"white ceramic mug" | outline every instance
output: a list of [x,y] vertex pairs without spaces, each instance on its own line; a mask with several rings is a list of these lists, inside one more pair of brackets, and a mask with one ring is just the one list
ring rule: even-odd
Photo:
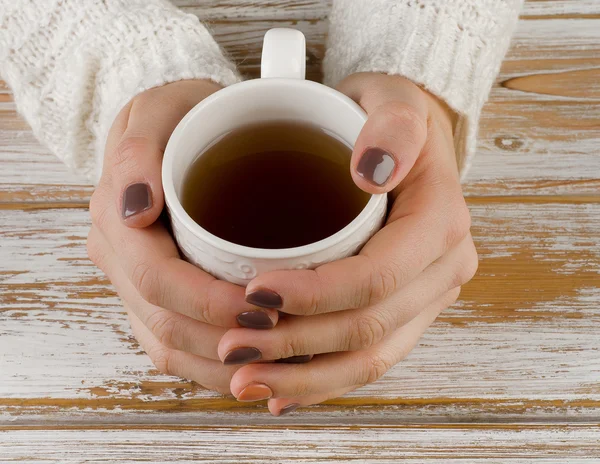
[[312,244],[288,249],[260,249],[243,246],[226,241],[206,231],[187,214],[180,202],[183,184],[188,168],[205,149],[226,133],[243,126],[264,121],[291,121],[311,123],[353,146],[366,120],[366,114],[357,104],[344,95],[326,86],[305,80],[305,38],[301,32],[291,29],[272,29],[265,35],[260,78],[236,84],[216,92],[194,107],[182,120],[171,135],[164,154],[162,178],[166,204],[169,212],[175,237],[181,250],[189,261],[217,277],[243,286],[259,274],[274,270],[314,268],[322,264],[356,254],[371,236],[381,227],[385,216],[387,201],[386,195],[373,195],[361,213],[348,225],[333,235]]

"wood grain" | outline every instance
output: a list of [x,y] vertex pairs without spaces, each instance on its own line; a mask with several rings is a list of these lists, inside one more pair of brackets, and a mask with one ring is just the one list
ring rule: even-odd
[[[459,302],[441,315],[408,358],[376,383],[338,399],[279,418],[271,417],[263,403],[247,404],[206,391],[198,384],[158,374],[131,335],[120,302],[108,280],[86,259],[85,240],[90,225],[86,207],[93,188],[69,172],[35,138],[25,121],[17,114],[9,88],[0,80],[0,441],[0,462],[165,462],[169,461],[250,462],[397,462],[403,460],[430,463],[600,463],[600,289],[600,3],[596,0],[527,0],[510,50],[482,115],[477,157],[464,188],[473,217],[473,232],[480,255],[480,273],[464,288]],[[177,5],[207,21],[216,38],[248,78],[258,76],[262,35],[273,26],[300,28],[308,38],[308,78],[320,80],[331,0],[174,0]]]
[[[600,101],[600,68],[584,69],[572,71],[554,72],[543,74],[539,74],[508,79],[501,83],[503,87],[523,92],[537,93],[541,94],[576,98],[577,99],[588,99],[594,101]],[[573,81],[577,81],[580,86],[575,86],[571,85]]]
[[[600,191],[600,86],[600,4],[594,0],[562,1],[528,1],[512,44],[482,117],[478,153],[464,189],[467,195],[596,194]],[[245,74],[251,77],[258,77],[261,43],[264,32],[275,25],[300,28],[306,35],[308,47],[308,76],[313,79],[321,79],[320,67],[327,30],[326,20],[330,2],[317,0],[289,1],[212,0],[200,3],[194,0],[179,0],[178,4],[188,11],[208,20],[216,38]],[[17,115],[6,89],[0,84],[0,162],[2,166],[22,162],[28,167],[21,169],[3,169],[0,173],[0,202],[30,200],[87,202],[91,191],[83,179],[71,175],[36,142],[27,125]]]
[[[228,18],[235,20],[240,18],[273,20],[277,19],[310,20],[326,18],[332,5],[332,0],[226,0],[177,0],[171,2],[185,10],[194,13],[204,20]],[[527,0],[522,11],[523,19],[554,18],[587,18],[599,16],[599,8],[596,0]]]
[[202,427],[102,428],[65,428],[46,430],[34,428],[18,429],[0,428],[0,450],[4,462],[58,462],[63,463],[84,462],[143,462],[162,463],[167,462],[272,463],[293,462],[312,463],[323,462],[344,464],[350,462],[370,463],[415,462],[430,464],[518,463],[563,464],[578,464],[598,462],[600,458],[600,428],[595,425],[509,425],[421,427],[409,426],[383,427],[294,427],[286,426],[254,427]]
[[[545,418],[549,420],[572,414],[581,419],[600,415],[600,361],[597,331],[600,321],[598,282],[600,275],[600,203],[584,198],[529,197],[509,199],[478,198],[469,200],[481,262],[478,276],[464,288],[460,303],[443,314],[425,336],[419,348],[379,382],[307,413],[311,420],[336,417],[340,411],[353,412],[350,424],[377,418],[381,421],[431,421],[449,417],[456,421]],[[151,420],[149,413],[166,414],[170,419],[187,423],[200,420],[198,413],[236,412],[242,416],[264,410],[262,405],[245,405],[202,390],[197,385],[158,375],[129,334],[126,319],[109,283],[86,258],[85,242],[89,221],[85,208],[53,210],[46,207],[39,209],[8,209],[0,217],[0,360],[0,414],[29,421],[41,418],[89,420],[90,413],[107,416],[106,420],[122,420],[125,413],[134,415],[137,421]]]

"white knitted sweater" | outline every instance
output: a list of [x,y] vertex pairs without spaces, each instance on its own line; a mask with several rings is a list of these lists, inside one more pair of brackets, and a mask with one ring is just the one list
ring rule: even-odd
[[[240,79],[233,64],[225,57],[207,30],[195,16],[184,14],[165,0],[0,0],[0,72],[14,93],[17,106],[32,127],[37,137],[73,170],[96,182],[101,169],[105,138],[116,114],[133,97],[144,90],[182,79],[208,78],[227,87]],[[326,84],[333,85],[350,73],[372,71],[402,75],[421,85],[448,103],[460,116],[455,137],[459,163],[463,176],[474,152],[477,124],[481,110],[508,46],[523,0],[334,0],[325,65]]]

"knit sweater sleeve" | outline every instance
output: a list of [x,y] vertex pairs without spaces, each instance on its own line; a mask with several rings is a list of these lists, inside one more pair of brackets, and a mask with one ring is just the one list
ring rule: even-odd
[[446,102],[459,116],[454,138],[458,164],[463,180],[474,154],[478,123],[481,111],[508,47],[511,35],[515,27],[523,0],[334,0],[330,23],[329,41],[325,62],[325,76],[328,84],[335,85],[347,75],[358,72],[379,72],[404,76],[426,89]]
[[207,30],[195,16],[184,14],[165,0],[0,0],[0,72],[13,91],[18,110],[28,121],[37,137],[71,168],[94,182],[98,180],[107,133],[118,111],[135,95],[147,89],[182,79],[210,79],[223,85],[229,85],[239,80],[233,65],[226,59]]

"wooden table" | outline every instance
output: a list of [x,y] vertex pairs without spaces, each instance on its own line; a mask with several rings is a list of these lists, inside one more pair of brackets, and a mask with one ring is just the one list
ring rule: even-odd
[[[378,382],[342,398],[280,418],[271,417],[263,404],[243,404],[203,390],[195,384],[158,374],[130,334],[122,307],[107,279],[86,258],[85,241],[90,223],[87,208],[92,188],[70,174],[35,139],[26,123],[18,116],[6,85],[0,91],[0,462],[65,462],[202,460],[228,462],[389,462],[404,459],[427,463],[523,462],[600,463],[600,0],[530,0],[526,5],[514,41],[483,117],[477,159],[465,186],[481,261],[479,275],[464,289],[460,302],[442,314],[409,357]],[[308,36],[309,76],[318,80],[329,5],[327,0],[178,0],[181,7],[211,21],[216,37],[248,76],[257,76],[262,33],[274,25],[298,27]]]

